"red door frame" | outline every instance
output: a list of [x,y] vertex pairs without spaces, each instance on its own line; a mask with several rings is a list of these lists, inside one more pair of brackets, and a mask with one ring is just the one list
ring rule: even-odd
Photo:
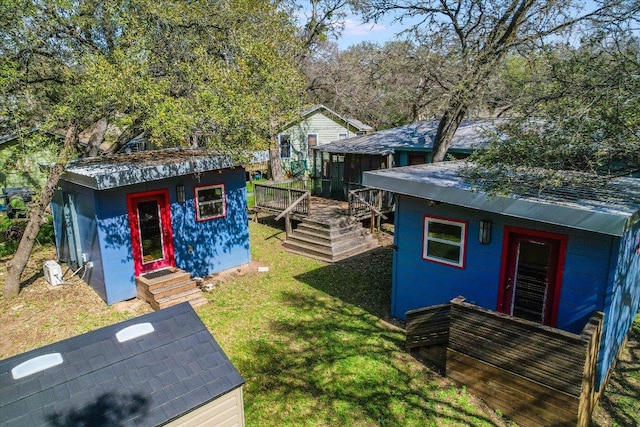
[[[127,198],[128,214],[132,243],[135,277],[145,273],[162,268],[175,266],[175,261],[174,254],[169,195],[168,189],[159,190],[128,194]],[[163,233],[163,248],[165,256],[162,260],[158,260],[144,265],[142,258],[142,250],[140,242],[140,234],[137,211],[137,202],[156,200],[160,207],[160,212],[161,226]]]
[[[567,236],[548,232],[506,226],[504,230],[503,245],[503,250],[501,260],[501,268],[497,302],[497,312],[505,313],[506,284],[507,278],[514,273],[515,266],[515,262],[509,262],[514,249],[516,240],[520,238],[529,238],[535,240],[546,242],[557,242],[558,246],[558,252],[556,258],[556,273],[548,293],[544,312],[545,325],[555,327],[557,323],[560,295],[562,287],[562,281],[567,244]],[[549,300],[549,293],[551,296],[551,304],[548,304]]]

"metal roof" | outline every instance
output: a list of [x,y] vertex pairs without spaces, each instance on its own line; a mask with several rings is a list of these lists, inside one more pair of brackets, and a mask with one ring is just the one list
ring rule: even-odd
[[52,344],[0,361],[0,426],[105,425],[137,426],[142,425],[162,425],[210,402],[244,384],[244,380],[188,303],[177,305]]
[[325,106],[321,104],[318,104],[300,113],[301,117],[306,117],[319,110],[324,110],[339,118],[354,127],[361,131],[369,131],[374,129],[372,127],[354,118],[350,118],[339,114]]
[[[411,123],[407,125],[341,140],[315,147],[316,150],[334,153],[346,153],[380,155],[393,154],[396,149],[412,149],[429,150],[433,147],[433,143],[438,127],[439,121],[434,120]],[[479,119],[477,120],[466,120],[461,123],[455,134],[450,146],[450,150],[471,151],[484,147],[486,143],[486,133],[495,129],[496,125],[500,119]]]
[[460,170],[465,166],[465,162],[444,162],[440,163],[370,171],[363,174],[363,184],[401,194],[509,216],[610,235],[621,236],[631,222],[640,218],[640,178],[614,178],[603,187],[583,185],[579,190],[564,187],[546,190],[536,195],[523,195],[497,196],[474,190],[460,175]]
[[128,154],[120,154],[81,159],[69,163],[61,179],[65,181],[98,190],[103,190],[190,174],[228,168],[235,166],[231,158],[201,149],[189,148],[174,148],[170,149],[144,151]]

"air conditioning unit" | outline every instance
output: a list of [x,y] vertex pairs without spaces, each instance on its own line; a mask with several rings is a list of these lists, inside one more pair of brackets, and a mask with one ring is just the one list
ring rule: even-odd
[[43,268],[45,280],[52,286],[57,286],[63,283],[61,267],[58,263],[52,260],[44,262]]

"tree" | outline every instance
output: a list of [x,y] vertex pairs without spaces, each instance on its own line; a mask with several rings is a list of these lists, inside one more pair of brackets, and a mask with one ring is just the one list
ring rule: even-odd
[[[640,41],[631,33],[614,38],[610,32],[604,39],[600,33],[595,39],[586,40],[578,47],[565,47],[548,53],[546,75],[526,92],[513,117],[501,127],[503,137],[494,139],[488,149],[475,154],[466,174],[476,185],[491,192],[531,191],[532,182],[539,189],[561,185],[579,185],[582,179],[594,180],[595,175],[604,183],[612,176],[640,174],[640,57]],[[570,172],[588,172],[590,175],[574,174]]]
[[67,160],[78,152],[78,132],[87,129],[95,129],[93,142],[86,149],[87,155],[93,155],[105,134],[99,124],[105,121],[124,131],[113,147],[142,132],[158,146],[184,145],[196,130],[208,134],[207,144],[212,148],[236,157],[263,146],[270,133],[269,120],[297,107],[302,84],[294,59],[298,49],[292,17],[269,2],[244,0],[187,2],[160,0],[88,0],[84,2],[8,0],[0,4],[0,34],[2,38],[0,76],[0,127],[25,135],[24,129],[38,129],[34,133],[58,141],[61,128],[65,136],[60,146],[60,154],[35,208],[31,212],[27,229],[9,266],[4,291],[6,297],[19,293],[19,280],[31,250],[45,207],[49,204],[53,190]]
[[440,161],[444,159],[450,143],[460,123],[487,90],[487,84],[500,68],[509,54],[517,51],[522,53],[562,35],[581,23],[593,20],[628,16],[629,10],[624,8],[624,0],[594,2],[596,9],[583,11],[583,3],[571,0],[436,0],[354,0],[355,5],[368,20],[375,21],[386,15],[397,14],[397,20],[417,19],[405,32],[420,44],[445,59],[448,66],[437,69],[432,68],[428,70],[431,79],[440,85],[446,97],[434,143],[434,161]]

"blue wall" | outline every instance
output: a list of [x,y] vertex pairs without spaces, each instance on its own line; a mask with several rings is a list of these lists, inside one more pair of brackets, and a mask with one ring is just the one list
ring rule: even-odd
[[[176,265],[195,276],[203,276],[250,262],[249,237],[244,168],[237,168],[221,171],[214,171],[95,192],[90,189],[61,181],[62,190],[74,193],[83,252],[88,254],[88,261],[94,262],[94,267],[86,271],[84,278],[108,304],[136,297],[134,265],[127,204],[127,194],[164,189],[168,189],[171,207],[174,249]],[[196,223],[193,195],[195,186],[225,183],[227,215],[221,218]],[[61,213],[61,195],[57,194],[52,207],[56,223],[62,222],[57,218]],[[185,186],[186,200],[183,204],[176,201],[176,189],[178,183]],[[56,227],[56,242],[62,245],[64,230]]]
[[629,226],[622,238],[618,247],[614,248],[614,253],[618,265],[612,274],[614,285],[607,294],[603,330],[603,340],[599,357],[599,375],[597,386],[599,387],[607,377],[608,369],[613,363],[627,335],[640,306],[640,253],[637,253],[640,242],[640,215],[637,215],[629,221]]
[[[559,306],[557,328],[579,334],[594,311],[604,311],[603,335],[599,358],[596,387],[600,387],[607,375],[640,307],[640,255],[636,252],[640,243],[640,214],[632,218],[622,238],[543,224],[446,204],[431,206],[423,199],[398,196],[395,218],[395,244],[397,248],[394,259],[391,315],[405,320],[405,313],[409,310],[448,302],[460,294],[470,302],[491,310],[496,310],[504,233],[504,227],[508,226],[568,235]],[[424,214],[468,222],[466,264],[464,269],[439,264],[422,259],[422,228]],[[478,224],[481,219],[490,219],[493,223],[491,244],[483,245],[478,242]]]
[[80,245],[80,252],[86,254],[87,261],[94,261],[94,267],[82,272],[82,277],[96,292],[103,299],[107,302],[108,298],[104,272],[101,261],[101,249],[98,234],[96,215],[96,200],[94,190],[61,180],[59,184],[60,190],[56,192],[52,204],[52,211],[55,224],[56,242],[60,259],[65,262],[70,262],[68,243],[69,237],[66,233],[66,229],[62,227],[63,222],[62,197],[63,192],[70,193],[74,200],[77,225],[78,238]]
[[[567,249],[559,304],[557,328],[579,334],[593,312],[604,309],[606,290],[611,284],[615,265],[611,265],[611,254],[619,239],[598,234],[567,229],[446,204],[431,206],[423,199],[399,196],[395,217],[395,244],[397,248],[394,259],[391,315],[405,320],[406,311],[431,305],[445,303],[458,296],[462,295],[470,302],[491,310],[496,310],[497,306],[504,234],[504,227],[509,226],[568,235]],[[464,269],[439,264],[422,259],[422,227],[424,214],[468,222],[467,236],[466,263]],[[480,219],[490,219],[493,223],[491,243],[485,245],[478,243],[479,223]]]

